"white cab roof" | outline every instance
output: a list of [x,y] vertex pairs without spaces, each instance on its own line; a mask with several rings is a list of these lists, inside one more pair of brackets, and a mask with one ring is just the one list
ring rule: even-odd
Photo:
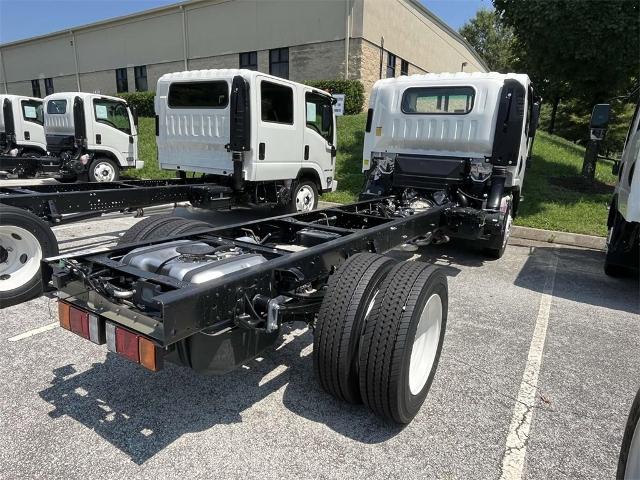
[[473,83],[481,81],[494,80],[503,81],[507,79],[514,79],[526,86],[529,82],[529,77],[525,74],[510,73],[504,74],[496,72],[475,72],[471,73],[463,72],[458,72],[452,73],[446,72],[444,73],[437,73],[419,74],[379,80],[376,82],[376,86],[380,87],[396,85],[398,86],[415,85],[442,85],[446,83],[453,84]]
[[121,98],[100,94],[91,93],[83,92],[58,92],[47,96],[42,100],[46,102],[50,100],[72,100],[76,98],[74,97],[79,97],[84,100],[95,98],[102,98],[117,101],[125,102],[125,100]]

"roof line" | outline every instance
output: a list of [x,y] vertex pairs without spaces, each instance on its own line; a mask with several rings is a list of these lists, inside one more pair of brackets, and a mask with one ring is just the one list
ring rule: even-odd
[[44,34],[22,39],[0,44],[0,49],[7,47],[11,47],[32,42],[33,41],[41,40],[49,37],[53,37],[80,31],[119,22],[126,20],[172,10],[179,10],[190,5],[204,2],[212,0],[186,0],[180,2],[124,15],[110,18],[82,25],[71,27],[56,31]]
[[440,27],[465,46],[474,57],[487,72],[491,70],[487,65],[484,60],[462,35],[451,27],[439,17],[428,9],[418,0],[405,0],[417,9],[427,17],[434,21]]

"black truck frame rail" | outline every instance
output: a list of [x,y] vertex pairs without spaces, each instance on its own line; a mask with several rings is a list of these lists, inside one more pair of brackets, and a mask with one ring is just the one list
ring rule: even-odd
[[22,156],[0,155],[0,172],[6,172],[10,174],[15,174],[21,177],[34,177],[39,173],[50,173],[54,174],[60,172],[61,162],[59,158],[46,155],[38,156]]
[[[234,326],[253,328],[250,314],[257,300],[264,299],[266,307],[270,299],[288,295],[290,301],[282,305],[277,321],[309,319],[319,308],[322,293],[308,296],[293,293],[302,286],[325,283],[328,276],[351,255],[360,252],[381,253],[442,228],[449,205],[437,206],[423,212],[403,217],[385,216],[382,204],[388,200],[393,201],[396,197],[386,197],[305,213],[285,215],[251,222],[202,230],[194,234],[124,245],[105,252],[67,257],[54,257],[43,262],[43,278],[52,278],[60,299],[81,305],[91,304],[92,310],[108,319],[151,338],[164,348],[201,331],[209,335]],[[232,245],[264,256],[268,261],[248,269],[244,269],[202,284],[193,284],[139,269],[121,262],[122,256],[134,248],[187,238],[214,246]],[[136,291],[135,303],[144,305],[144,311],[130,309],[96,290],[87,276],[96,271],[113,278],[127,278],[134,283]],[[261,239],[271,238],[282,244],[292,244],[311,231],[319,237],[305,237],[310,244],[299,252],[280,248],[238,239],[251,235]]]
[[149,206],[188,201],[195,206],[218,209],[229,208],[232,204],[231,191],[228,187],[198,179],[168,179],[164,180],[136,180],[105,183],[55,184],[8,187],[0,187],[0,204],[21,208],[32,213],[51,224],[62,224],[98,216],[104,213],[119,211],[130,211]]

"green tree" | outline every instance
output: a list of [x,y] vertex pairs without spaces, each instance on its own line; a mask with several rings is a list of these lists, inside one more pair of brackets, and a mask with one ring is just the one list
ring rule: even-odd
[[[640,69],[640,8],[638,0],[603,0],[595,1],[573,0],[493,0],[494,6],[502,21],[513,29],[516,47],[524,69],[542,89],[544,94],[556,108],[561,98],[577,99],[589,105],[604,102],[628,89],[637,77]],[[555,119],[553,115],[550,128],[554,129]],[[583,170],[593,172],[595,168],[586,168]]]
[[513,30],[502,22],[500,18],[493,10],[483,9],[478,10],[475,17],[468,21],[460,28],[459,32],[474,48],[486,62],[491,71],[495,71],[505,73],[513,71],[516,58],[514,51],[514,37]]

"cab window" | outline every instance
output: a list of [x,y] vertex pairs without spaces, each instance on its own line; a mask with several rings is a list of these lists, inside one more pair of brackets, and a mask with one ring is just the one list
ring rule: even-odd
[[65,114],[67,107],[67,100],[61,99],[63,100],[49,100],[47,103],[47,114]]
[[42,126],[44,122],[43,111],[43,107],[42,102],[38,101],[30,100],[23,100],[21,103],[23,116],[24,120],[36,123]]
[[469,113],[473,108],[475,96],[475,90],[471,87],[429,87],[409,88],[404,92],[402,100],[402,112],[406,114],[449,114],[460,115]]
[[289,87],[263,80],[260,84],[261,106],[261,121],[266,122],[285,124],[294,124],[293,94],[293,89]]
[[223,108],[227,107],[229,99],[229,87],[227,82],[223,80],[217,81],[179,82],[170,85],[168,96],[168,106],[171,108]]
[[327,142],[332,143],[333,139],[333,123],[323,130],[322,121],[323,108],[332,108],[331,103],[331,98],[312,92],[307,92],[305,96],[306,112],[306,127],[314,131],[327,140]]
[[125,103],[106,99],[96,99],[94,102],[94,112],[96,121],[117,129],[131,135],[131,127],[128,110]]

